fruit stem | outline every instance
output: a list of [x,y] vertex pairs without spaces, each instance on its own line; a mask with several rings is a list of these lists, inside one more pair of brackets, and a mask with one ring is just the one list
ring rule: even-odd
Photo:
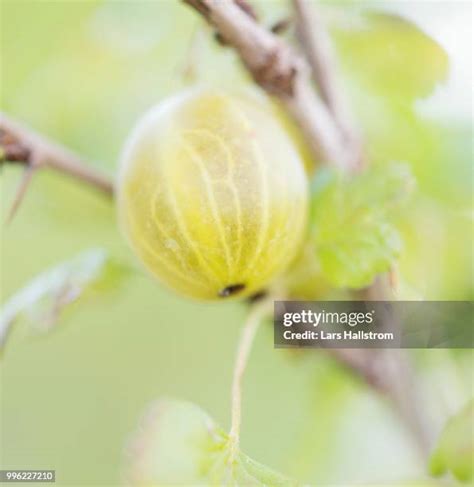
[[268,297],[267,299],[257,302],[251,306],[249,313],[242,329],[241,334],[237,348],[236,357],[234,365],[232,386],[231,391],[231,427],[229,437],[231,447],[230,462],[234,460],[236,454],[239,446],[241,421],[242,393],[242,388],[243,378],[248,361],[249,354],[259,325],[265,315],[272,309],[273,303],[273,297]]

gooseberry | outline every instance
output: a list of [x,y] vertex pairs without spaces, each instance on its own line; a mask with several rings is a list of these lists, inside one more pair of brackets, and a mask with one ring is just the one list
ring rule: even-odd
[[274,278],[284,271],[297,252],[306,229],[308,196],[307,179],[298,153],[290,138],[273,115],[271,103],[265,98],[248,95],[195,90],[176,95],[161,103],[144,116],[132,133],[124,149],[117,187],[118,212],[122,227],[133,249],[145,266],[168,287],[182,294],[199,299],[213,299],[250,296],[264,287]]

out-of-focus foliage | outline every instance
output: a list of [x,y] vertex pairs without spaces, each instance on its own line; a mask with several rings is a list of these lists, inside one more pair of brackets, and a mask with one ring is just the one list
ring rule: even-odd
[[227,436],[202,409],[191,403],[168,399],[162,399],[153,403],[144,417],[138,430],[130,441],[127,449],[124,475],[127,483],[132,486],[199,485],[260,486],[294,486],[299,485],[270,469],[254,461],[240,451],[232,451],[232,444]]
[[[425,115],[418,102],[445,89],[443,84],[449,77],[450,62],[442,46],[409,20],[379,11],[372,12],[357,6],[352,9],[327,9],[326,14],[338,53],[346,91],[365,141],[366,154],[371,165],[385,166],[395,159],[409,163],[418,187],[410,202],[396,218],[405,249],[400,256],[400,267],[402,279],[409,283],[420,297],[431,299],[472,298],[472,258],[471,241],[464,236],[472,233],[472,121],[450,121]],[[449,5],[442,3],[439,11],[449,10]],[[466,92],[466,104],[472,102]]]
[[385,167],[378,167],[351,178],[338,174],[320,171],[314,181],[312,200],[312,225],[310,239],[316,253],[324,278],[336,287],[360,288],[369,285],[377,274],[387,271],[399,254],[401,245],[398,233],[388,218],[388,213],[410,190],[413,185],[413,179],[407,166],[398,164]]
[[111,258],[104,249],[93,249],[84,252],[69,261],[60,264],[42,273],[29,282],[26,286],[11,297],[2,307],[0,314],[0,343],[3,348],[12,325],[20,318],[25,318],[31,332],[44,333],[53,329],[68,306],[86,298],[116,289],[129,271],[128,267]]
[[[409,166],[417,187],[410,202],[388,218],[384,216],[384,225],[372,226],[372,236],[354,219],[350,218],[346,229],[341,228],[339,247],[331,246],[314,255],[311,244],[306,245],[287,278],[292,296],[310,299],[343,298],[340,292],[330,287],[359,287],[370,283],[375,273],[388,269],[390,263],[400,262],[401,272],[400,298],[409,299],[418,298],[443,299],[461,295],[468,299],[472,294],[472,254],[470,240],[463,237],[467,233],[472,234],[472,143],[470,125],[450,124],[421,115],[415,104],[416,100],[431,94],[447,79],[450,61],[442,47],[411,22],[398,16],[356,7],[352,9],[325,8],[326,19],[331,26],[344,78],[344,85],[365,143],[365,155],[371,167],[389,168],[394,160],[402,160]],[[339,220],[333,218],[340,205],[327,198],[327,202],[313,218],[314,228],[329,221],[333,229]],[[327,175],[316,172],[316,182],[327,179]],[[365,260],[371,249],[372,259]],[[357,237],[360,245],[352,246]],[[388,188],[381,185],[380,194]],[[343,244],[347,252],[339,252]],[[392,231],[396,222],[397,234]]]
[[429,95],[437,84],[446,79],[448,72],[448,57],[440,45],[411,22],[397,15],[374,11],[356,13],[351,11],[346,18],[348,28],[335,29],[335,39],[341,54],[341,59],[347,71],[369,91],[407,103],[419,97]]
[[436,448],[432,455],[430,463],[430,470],[433,475],[439,476],[450,471],[458,480],[465,482],[471,482],[474,478],[474,400],[471,400],[460,412],[449,420],[440,437]]

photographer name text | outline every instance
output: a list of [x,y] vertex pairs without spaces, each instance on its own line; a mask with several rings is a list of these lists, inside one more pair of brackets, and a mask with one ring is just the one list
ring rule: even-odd
[[[352,328],[363,325],[372,325],[375,321],[375,311],[363,312],[334,312],[304,310],[296,312],[288,312],[284,313],[282,323],[285,328],[282,334],[284,340],[292,341],[293,340],[328,340],[332,341],[343,340],[393,340],[395,335],[391,332],[380,332],[372,331],[347,329],[338,331],[315,330],[308,327],[313,328],[330,325],[337,325],[348,326]],[[293,327],[296,329],[289,329]]]

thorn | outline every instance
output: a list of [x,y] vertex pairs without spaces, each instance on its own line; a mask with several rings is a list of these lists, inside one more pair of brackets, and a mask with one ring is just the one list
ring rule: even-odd
[[392,266],[390,270],[389,269],[388,277],[389,285],[391,290],[394,295],[397,295],[399,290],[399,276],[398,269],[396,266]]
[[202,41],[202,31],[200,26],[196,26],[190,38],[188,46],[186,48],[186,52],[184,57],[184,61],[178,69],[180,75],[185,82],[194,82],[198,77],[197,61],[199,58],[199,52],[202,47],[201,39]]
[[273,33],[278,35],[281,34],[285,33],[289,28],[291,26],[292,20],[291,18],[283,18],[272,25],[270,29]]
[[237,6],[243,11],[250,17],[257,22],[258,18],[258,17],[255,10],[250,3],[247,2],[247,0],[234,0]]
[[32,165],[28,165],[25,169],[21,180],[19,184],[16,192],[15,197],[11,206],[6,220],[6,224],[10,224],[13,219],[23,200],[25,196],[32,179],[32,177],[36,169],[36,167]]

